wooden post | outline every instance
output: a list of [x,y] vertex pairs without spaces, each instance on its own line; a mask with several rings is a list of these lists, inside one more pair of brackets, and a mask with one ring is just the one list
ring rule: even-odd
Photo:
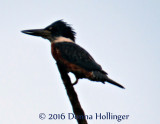
[[70,79],[70,76],[69,78],[68,74],[65,69],[63,65],[57,62],[57,64],[59,71],[61,75],[61,77],[63,81],[63,83],[65,87],[66,91],[72,106],[73,111],[76,117],[84,117],[82,118],[77,118],[77,120],[78,124],[88,124],[85,117],[85,114],[82,108],[78,99],[78,97],[76,91],[75,91]]

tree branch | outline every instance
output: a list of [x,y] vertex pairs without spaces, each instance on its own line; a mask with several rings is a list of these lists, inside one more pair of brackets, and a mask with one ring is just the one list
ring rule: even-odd
[[61,64],[57,62],[57,64],[59,71],[61,75],[61,77],[63,81],[63,83],[65,87],[66,91],[72,106],[73,111],[77,119],[78,124],[87,124],[86,117],[85,119],[85,114],[82,108],[78,99],[78,97],[76,91],[75,91],[70,79],[70,76],[69,78],[67,71],[66,73],[65,67]]

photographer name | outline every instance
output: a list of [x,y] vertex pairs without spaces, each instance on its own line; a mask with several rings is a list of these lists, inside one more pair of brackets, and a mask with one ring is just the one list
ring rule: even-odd
[[77,119],[81,119],[94,120],[92,119],[101,120],[115,120],[119,122],[121,122],[123,120],[128,120],[129,116],[130,115],[122,115],[114,114],[110,112],[105,112],[107,113],[96,113],[93,115],[87,115],[83,116],[83,115],[76,116],[76,115],[72,113],[68,113],[66,116],[64,113],[60,114],[49,114],[49,119],[52,120],[52,119],[55,120],[61,119],[62,120],[66,119],[70,120]]

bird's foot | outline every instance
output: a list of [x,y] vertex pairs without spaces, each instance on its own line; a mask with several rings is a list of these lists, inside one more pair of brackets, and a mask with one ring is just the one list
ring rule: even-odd
[[79,79],[77,77],[76,81],[71,85],[76,85],[77,84]]

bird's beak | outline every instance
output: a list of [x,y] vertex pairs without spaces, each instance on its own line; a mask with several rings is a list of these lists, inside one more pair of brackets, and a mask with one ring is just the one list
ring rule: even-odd
[[45,29],[32,29],[30,30],[26,30],[20,31],[23,33],[35,36],[40,36],[44,38],[46,38],[51,35],[51,32]]

